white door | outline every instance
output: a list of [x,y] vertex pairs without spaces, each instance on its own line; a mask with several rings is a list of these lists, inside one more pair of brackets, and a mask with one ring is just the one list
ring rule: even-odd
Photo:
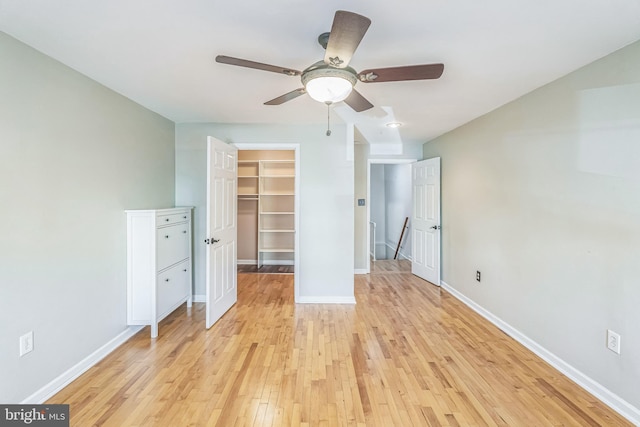
[[237,236],[236,211],[237,175],[237,148],[208,136],[207,200],[206,245],[206,328],[210,328],[237,300],[237,282],[236,278],[237,258],[237,248],[236,244]]
[[440,239],[441,235],[440,222],[440,157],[417,162],[412,164],[413,205],[412,220],[413,233],[412,238],[412,273],[440,287]]

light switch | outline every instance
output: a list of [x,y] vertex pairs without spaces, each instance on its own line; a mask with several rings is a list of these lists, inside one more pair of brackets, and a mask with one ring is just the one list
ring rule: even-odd
[[358,206],[365,206],[365,199],[358,199]]

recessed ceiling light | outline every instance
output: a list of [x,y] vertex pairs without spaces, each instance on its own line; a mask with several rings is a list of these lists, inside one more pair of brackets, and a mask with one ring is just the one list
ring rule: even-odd
[[399,122],[391,122],[386,124],[386,126],[390,128],[398,128],[402,126],[403,124]]

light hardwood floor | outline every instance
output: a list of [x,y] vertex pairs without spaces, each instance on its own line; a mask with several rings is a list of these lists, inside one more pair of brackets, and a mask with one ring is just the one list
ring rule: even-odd
[[299,426],[628,426],[632,425],[444,291],[409,274],[403,261],[376,262],[371,275],[356,276],[356,305],[294,305],[292,275],[238,274],[238,303],[211,330],[205,330],[203,303],[188,309],[183,306],[161,323],[159,339],[151,340],[146,328],[50,400],[49,403],[70,403],[71,426]]

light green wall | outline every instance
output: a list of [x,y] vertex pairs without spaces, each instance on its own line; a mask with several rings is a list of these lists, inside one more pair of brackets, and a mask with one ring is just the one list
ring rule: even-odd
[[[174,124],[0,32],[0,198],[2,204],[0,222],[0,402],[17,403],[34,393],[126,329],[126,226],[124,209],[173,206],[174,200]],[[19,336],[33,330],[35,350],[20,359],[18,353]]]
[[[424,145],[424,158],[440,156],[442,160],[442,253],[444,282],[512,326],[573,367],[635,407],[640,408],[640,232],[640,43],[636,43],[533,92],[491,113]],[[618,356],[605,347],[607,328],[621,334],[622,353]],[[475,282],[475,270],[482,271],[482,283]]]
[[[354,152],[355,152],[354,181],[355,185],[354,218],[354,231],[355,235],[354,248],[354,269],[360,273],[366,272],[367,266],[367,261],[369,250],[367,246],[367,238],[366,234],[368,229],[367,212],[371,200],[367,200],[367,184],[368,180],[367,171],[368,161],[367,157],[368,153],[368,145],[362,144],[356,144]],[[357,199],[365,199],[365,206],[357,206]]]

